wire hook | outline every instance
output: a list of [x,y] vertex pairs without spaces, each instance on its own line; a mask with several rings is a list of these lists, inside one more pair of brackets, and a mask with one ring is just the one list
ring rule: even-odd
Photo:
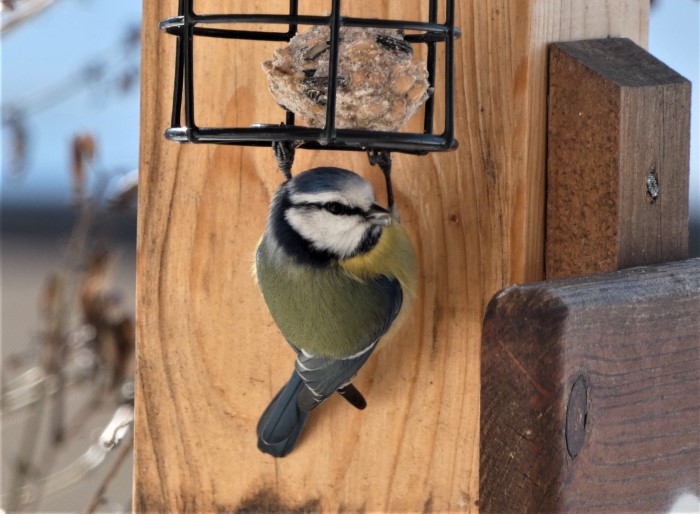
[[388,208],[395,215],[394,202],[394,198],[391,177],[392,166],[391,153],[390,151],[372,149],[368,149],[367,152],[370,164],[379,166],[385,177],[386,184]]

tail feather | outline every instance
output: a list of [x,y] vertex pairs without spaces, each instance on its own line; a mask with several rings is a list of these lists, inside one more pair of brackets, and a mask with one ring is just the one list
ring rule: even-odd
[[295,371],[287,384],[277,393],[262,415],[257,425],[258,443],[258,448],[262,451],[276,457],[284,457],[293,450],[300,436],[308,416],[308,412],[299,409],[298,397],[305,388],[304,382]]
[[365,399],[358,389],[351,383],[347,384],[336,391],[347,401],[352,405],[359,410],[362,410],[366,408],[367,404]]

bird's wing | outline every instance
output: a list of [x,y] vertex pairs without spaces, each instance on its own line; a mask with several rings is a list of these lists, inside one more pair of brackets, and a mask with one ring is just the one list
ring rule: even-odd
[[329,357],[312,355],[303,351],[299,352],[295,365],[297,373],[301,376],[311,394],[304,400],[300,399],[300,406],[309,410],[343,386],[351,381],[375,349],[380,338],[386,333],[399,312],[403,301],[403,294],[399,282],[395,279],[382,276],[376,279],[380,288],[391,297],[390,307],[387,311],[382,324],[370,332],[360,351],[346,358],[340,359]]
[[360,355],[347,359],[337,359],[326,357],[312,356],[301,352],[297,358],[295,368],[297,373],[303,380],[310,395],[301,395],[299,402],[302,410],[310,410],[331,395],[337,390],[352,380],[359,370],[369,357],[376,346],[376,340]]

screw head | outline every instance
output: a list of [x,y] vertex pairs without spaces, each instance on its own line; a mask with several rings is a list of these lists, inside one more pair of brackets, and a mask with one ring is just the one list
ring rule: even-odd
[[585,437],[586,427],[588,420],[588,385],[583,375],[579,375],[573,385],[569,396],[566,413],[565,435],[568,454],[573,460],[579,454],[584,443]]

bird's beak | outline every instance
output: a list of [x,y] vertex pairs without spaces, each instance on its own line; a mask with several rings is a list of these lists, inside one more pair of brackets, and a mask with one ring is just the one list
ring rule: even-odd
[[373,204],[368,214],[367,218],[371,224],[379,226],[386,226],[391,224],[393,220],[391,213],[382,207],[376,204]]

